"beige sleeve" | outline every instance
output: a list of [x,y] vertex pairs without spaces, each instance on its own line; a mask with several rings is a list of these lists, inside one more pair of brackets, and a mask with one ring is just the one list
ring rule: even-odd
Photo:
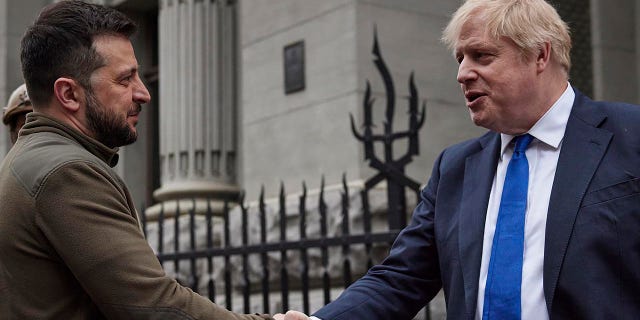
[[250,319],[270,319],[264,316],[235,314],[182,286],[166,275],[139,228],[128,205],[123,191],[110,175],[97,166],[87,162],[74,162],[57,169],[47,177],[36,197],[37,214],[36,222],[63,262],[106,317],[110,319],[204,319],[217,320]]

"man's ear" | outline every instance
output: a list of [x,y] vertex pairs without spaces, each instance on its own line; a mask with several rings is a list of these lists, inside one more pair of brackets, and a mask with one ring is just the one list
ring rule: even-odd
[[74,79],[61,77],[57,79],[54,83],[54,93],[55,97],[60,104],[65,110],[73,113],[77,112],[80,108],[81,102],[80,97],[82,88]]
[[537,52],[536,59],[536,68],[539,73],[545,70],[548,65],[549,65],[551,56],[551,46],[550,42],[545,42],[540,45],[540,46]]

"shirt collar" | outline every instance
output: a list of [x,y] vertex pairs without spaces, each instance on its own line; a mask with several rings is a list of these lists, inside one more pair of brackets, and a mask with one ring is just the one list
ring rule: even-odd
[[[575,93],[569,83],[566,89],[560,97],[551,107],[534,125],[527,133],[528,133],[538,140],[550,146],[555,149],[559,148],[561,142],[563,138],[564,134],[575,98]],[[501,133],[501,150],[500,157],[502,157],[508,145],[515,136]]]

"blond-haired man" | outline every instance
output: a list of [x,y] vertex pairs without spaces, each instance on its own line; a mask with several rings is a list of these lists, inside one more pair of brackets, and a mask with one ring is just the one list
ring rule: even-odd
[[[411,223],[398,237],[387,259],[349,287],[339,298],[315,313],[315,317],[325,320],[370,319],[410,319],[442,288],[445,294],[448,319],[636,319],[640,313],[640,150],[640,106],[593,101],[568,84],[570,40],[568,28],[551,5],[543,0],[467,0],[455,13],[444,32],[443,40],[452,49],[459,66],[457,76],[473,123],[489,130],[484,136],[446,148],[435,163],[429,183],[421,192],[421,200],[414,212]],[[292,311],[284,315],[276,315],[276,319],[307,319],[306,315]]]

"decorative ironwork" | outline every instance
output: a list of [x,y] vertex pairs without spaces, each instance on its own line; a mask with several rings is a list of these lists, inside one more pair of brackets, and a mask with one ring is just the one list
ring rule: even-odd
[[[337,235],[330,234],[329,212],[325,197],[324,177],[321,183],[318,202],[319,228],[319,234],[309,237],[307,219],[311,215],[307,208],[308,198],[306,185],[303,184],[303,192],[299,198],[299,211],[298,238],[287,238],[285,191],[283,184],[280,189],[278,210],[275,214],[279,220],[278,227],[272,231],[278,232],[278,239],[268,240],[267,211],[264,188],[262,188],[254,217],[259,221],[259,241],[251,243],[249,239],[249,214],[242,192],[237,202],[241,212],[241,230],[232,230],[230,223],[230,206],[237,204],[233,199],[224,199],[222,221],[215,222],[221,227],[222,243],[214,243],[214,215],[211,205],[212,199],[207,199],[207,208],[204,214],[206,242],[197,243],[195,199],[183,202],[189,218],[184,232],[188,232],[189,246],[183,246],[180,241],[181,235],[180,213],[185,210],[178,201],[173,212],[162,206],[154,230],[157,241],[155,248],[160,263],[166,267],[173,266],[172,274],[183,284],[214,301],[222,298],[227,309],[233,309],[234,296],[241,294],[244,313],[252,312],[251,293],[259,293],[262,297],[262,313],[278,312],[292,308],[310,313],[310,291],[314,287],[310,274],[310,258],[307,253],[311,250],[319,250],[321,274],[314,285],[321,290],[323,304],[331,303],[331,291],[336,281],[341,279],[345,288],[351,284],[355,275],[349,256],[354,247],[364,246],[368,265],[381,262],[374,257],[373,246],[378,245],[389,245],[397,237],[399,230],[371,231],[372,215],[367,204],[363,209],[364,233],[353,233],[354,226],[349,221],[349,187],[343,174],[340,206],[341,214],[341,232]],[[330,251],[332,247],[340,248],[342,253],[342,275],[330,274]],[[251,282],[249,272],[249,260],[252,255],[257,256],[261,270],[259,279]],[[290,252],[299,252],[299,269],[291,270],[287,263]],[[279,255],[279,277],[271,277],[270,261]],[[290,295],[293,289],[302,291],[302,301],[290,306]],[[271,310],[272,292],[281,292],[278,310]],[[146,212],[142,211],[143,230],[146,235],[150,235],[148,230],[149,220]],[[223,272],[217,284],[213,275],[216,268]],[[233,283],[234,275],[240,274],[241,283]],[[234,245],[230,239],[240,237],[241,243]],[[173,249],[166,250],[165,244],[173,244]],[[232,261],[231,257],[237,257],[242,261]],[[292,284],[289,279],[296,279]]]
[[[374,42],[372,52],[374,56],[374,62],[383,80],[386,94],[386,118],[384,122],[384,132],[380,134],[373,134],[372,108],[374,100],[371,96],[371,83],[367,80],[363,104],[364,108],[364,115],[363,132],[359,134],[354,121],[354,116],[350,114],[352,131],[356,138],[364,143],[365,153],[365,160],[369,160],[369,166],[380,172],[365,182],[365,190],[369,190],[382,181],[387,180],[387,187],[389,211],[389,227],[396,229],[400,229],[406,226],[406,211],[405,188],[408,187],[419,193],[420,184],[405,175],[405,166],[411,162],[413,157],[419,154],[418,132],[425,122],[426,108],[426,102],[423,102],[421,110],[418,110],[418,93],[415,85],[413,71],[409,79],[409,91],[410,95],[408,100],[409,128],[405,131],[393,132],[393,120],[395,112],[395,91],[392,77],[385,63],[379,48],[376,29],[374,27]],[[408,149],[404,155],[394,160],[393,143],[398,140],[408,138]],[[382,142],[384,146],[384,159],[379,158],[375,153],[373,145],[377,142]]]

